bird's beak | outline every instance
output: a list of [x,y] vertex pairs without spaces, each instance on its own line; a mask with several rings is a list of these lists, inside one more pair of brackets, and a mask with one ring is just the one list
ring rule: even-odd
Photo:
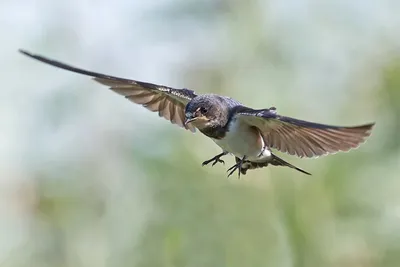
[[184,122],[185,127],[186,126],[192,122],[198,119],[196,118],[198,117],[193,117],[195,118],[186,118]]

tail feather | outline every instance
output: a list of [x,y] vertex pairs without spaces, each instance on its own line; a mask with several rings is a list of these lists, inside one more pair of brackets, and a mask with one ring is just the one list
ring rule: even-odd
[[[261,168],[266,167],[270,164],[276,166],[286,166],[308,175],[312,174],[295,166],[289,163],[284,160],[273,154],[272,153],[272,158],[265,162],[257,162],[245,161],[242,166],[241,172],[244,176],[247,172],[247,170]],[[237,163],[240,162],[240,159],[236,157],[236,159],[235,157]]]
[[286,166],[291,168],[296,169],[296,170],[308,175],[310,175],[312,174],[295,166],[285,161],[277,156],[273,154],[272,155],[272,161],[270,163],[275,166]]

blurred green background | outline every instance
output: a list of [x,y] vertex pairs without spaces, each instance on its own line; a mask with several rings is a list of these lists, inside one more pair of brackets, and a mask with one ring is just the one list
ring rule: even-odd
[[[265,0],[253,1],[226,0],[94,1],[7,0],[0,2],[0,31],[2,35],[0,58],[0,79],[2,83],[0,104],[0,266],[50,266],[54,267],[105,266],[175,266],[206,267],[264,266],[345,267],[400,266],[400,2],[396,0],[370,1]],[[247,105],[259,108],[276,106],[280,114],[323,123],[353,125],[376,121],[377,125],[367,143],[352,152],[308,160],[282,155],[284,159],[312,173],[309,177],[288,168],[271,167],[249,172],[239,180],[235,177],[226,180],[226,168],[233,164],[233,158],[227,159],[226,166],[201,167],[201,162],[221,152],[215,144],[200,134],[190,134],[82,76],[46,66],[17,54],[17,48],[24,48],[81,67],[104,73],[181,88],[186,87],[201,93],[211,92],[232,96]]]

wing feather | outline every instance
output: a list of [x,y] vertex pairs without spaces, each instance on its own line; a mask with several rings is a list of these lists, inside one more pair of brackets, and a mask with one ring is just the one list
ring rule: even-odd
[[53,66],[66,70],[85,75],[90,76],[96,81],[104,85],[109,86],[111,90],[125,97],[134,103],[139,104],[154,112],[158,112],[159,116],[171,121],[172,122],[183,128],[188,129],[194,132],[195,128],[190,125],[184,125],[185,114],[184,113],[186,105],[190,102],[190,100],[197,96],[194,91],[186,89],[177,89],[165,86],[112,76],[94,72],[74,67],[61,62],[50,59],[39,55],[33,54],[24,50],[18,50],[23,54],[32,58]]
[[235,112],[233,119],[239,120],[253,127],[257,127],[262,134],[265,142],[270,147],[286,153],[300,157],[306,157],[310,158],[334,153],[341,151],[348,151],[351,149],[356,148],[370,136],[374,123],[371,123],[352,127],[327,125],[299,120],[292,118],[278,115],[274,109],[255,110],[245,107],[240,107]]

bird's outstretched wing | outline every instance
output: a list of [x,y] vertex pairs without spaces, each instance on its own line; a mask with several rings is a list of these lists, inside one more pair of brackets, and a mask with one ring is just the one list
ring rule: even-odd
[[194,91],[186,89],[175,89],[170,87],[144,82],[129,79],[121,78],[103,74],[85,70],[68,65],[67,64],[25,51],[20,49],[19,51],[23,54],[47,64],[63,69],[81,74],[91,76],[96,81],[104,85],[109,86],[111,90],[125,97],[135,103],[142,105],[151,111],[158,112],[159,116],[171,121],[171,122],[194,132],[195,128],[189,124],[188,126],[184,125],[185,115],[184,113],[186,104],[197,95]]
[[315,123],[278,115],[275,110],[275,108],[259,110],[249,109],[251,108],[241,107],[233,119],[236,119],[251,126],[258,128],[262,134],[267,146],[289,154],[301,157],[315,157],[327,154],[331,154],[341,151],[347,151],[358,146],[365,141],[370,134],[374,123],[351,127],[334,126]]

